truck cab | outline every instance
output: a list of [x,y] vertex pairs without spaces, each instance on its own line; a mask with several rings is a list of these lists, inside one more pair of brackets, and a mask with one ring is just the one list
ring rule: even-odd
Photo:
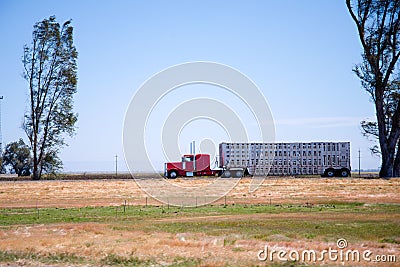
[[165,163],[165,167],[164,174],[167,178],[174,179],[180,176],[188,177],[195,176],[203,176],[218,175],[220,171],[216,170],[211,170],[210,165],[210,154],[186,154],[182,156],[182,157],[180,162],[169,162]]

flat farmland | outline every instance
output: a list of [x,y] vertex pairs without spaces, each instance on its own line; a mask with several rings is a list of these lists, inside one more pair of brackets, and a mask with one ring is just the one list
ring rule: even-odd
[[[398,266],[400,261],[400,179],[359,179],[355,178],[337,179],[275,177],[267,178],[257,191],[249,193],[250,179],[244,177],[228,195],[206,206],[189,208],[175,207],[158,202],[142,192],[133,179],[123,179],[40,181],[0,181],[0,265],[25,266],[276,266],[283,264],[287,266],[319,265],[338,266]],[[260,261],[257,254],[267,246],[271,250],[297,251],[338,249],[336,241],[342,238],[346,239],[349,250],[371,251],[371,261],[361,260],[332,259],[283,261],[274,256],[273,260]],[[180,179],[168,181],[186,187],[201,186],[210,182],[211,178]],[[378,262],[375,256],[382,256]],[[152,179],[146,176],[142,179]]]
[[[242,178],[237,185],[225,198],[221,198],[216,204],[227,202],[227,204],[303,204],[307,203],[314,204],[319,204],[341,202],[382,203],[393,203],[400,204],[400,179],[385,180],[381,179],[355,179],[351,178],[343,179],[303,178],[274,177],[265,179],[262,185],[254,193],[249,193],[250,178]],[[14,181],[0,182],[0,208],[19,207],[62,207],[107,206],[122,205],[125,201],[130,205],[145,205],[147,200],[147,205],[158,205],[162,204],[149,197],[141,190],[133,179],[116,180],[112,179],[104,179],[100,180],[22,181]],[[211,182],[212,178],[180,178],[167,181],[185,187],[202,186]],[[141,177],[151,179],[151,176]]]

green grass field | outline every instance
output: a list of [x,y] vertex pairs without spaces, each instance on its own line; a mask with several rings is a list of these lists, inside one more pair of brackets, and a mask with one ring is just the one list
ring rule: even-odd
[[[332,240],[341,236],[351,237],[355,240],[365,240],[378,241],[392,238],[400,235],[400,226],[396,220],[391,221],[387,216],[400,214],[400,205],[390,204],[365,205],[361,203],[334,203],[336,204],[304,205],[229,205],[207,206],[195,208],[182,208],[162,206],[136,206],[94,207],[61,209],[57,208],[35,209],[2,209],[0,213],[1,228],[19,225],[92,222],[97,223],[107,223],[126,229],[140,229],[146,231],[152,231],[161,230],[169,233],[188,232],[202,232],[213,235],[239,234],[249,238],[265,240],[266,236],[275,233],[280,233],[292,238],[302,238],[328,240]],[[276,218],[243,216],[235,217],[235,215],[261,215],[269,215],[287,215],[288,219],[280,217]],[[201,217],[214,219],[201,221]],[[358,220],[357,215],[364,215]],[[349,218],[354,218],[350,224]],[[320,220],[314,220],[317,216]]]
[[[283,237],[287,240],[302,240],[328,242],[334,242],[339,238],[346,237],[349,243],[372,242],[380,243],[383,247],[387,244],[400,244],[400,224],[396,215],[400,213],[400,205],[394,204],[387,204],[365,205],[361,203],[330,203],[332,204],[304,205],[213,205],[195,208],[182,208],[163,206],[137,206],[93,207],[62,209],[56,208],[32,209],[2,209],[0,213],[1,230],[14,229],[22,225],[51,225],[61,223],[106,223],[110,231],[123,232],[142,231],[146,233],[155,233],[159,232],[172,234],[185,233],[201,233],[207,236],[223,236],[224,246],[232,246],[239,239],[267,241],[275,241],[276,236]],[[1,251],[0,256],[0,262],[15,262],[22,259],[48,264],[71,264],[75,265],[86,264],[109,266],[157,266],[157,259],[140,259],[134,256],[120,256],[112,254],[98,259],[90,258],[70,253],[52,253],[42,254],[31,251]],[[202,259],[195,257],[180,257],[171,259],[170,266],[195,266],[202,265]],[[300,264],[292,263],[286,266],[303,266]],[[238,250],[241,248],[232,248],[233,251]]]

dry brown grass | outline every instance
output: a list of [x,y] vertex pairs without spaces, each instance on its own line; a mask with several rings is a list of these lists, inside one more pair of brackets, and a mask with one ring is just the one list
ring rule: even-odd
[[[276,177],[267,178],[257,191],[249,193],[248,189],[250,179],[246,178],[241,180],[237,186],[226,197],[228,203],[272,203],[276,204],[283,203],[321,203],[344,202],[379,203],[400,203],[400,178],[390,180],[378,179],[351,179],[299,178]],[[37,182],[29,181],[7,182],[0,182],[0,207],[69,207],[92,206],[106,206],[119,205],[125,201],[132,205],[144,205],[146,201],[146,194],[140,190],[134,180],[87,180],[83,181],[41,181]],[[213,178],[201,178],[199,179],[182,179],[170,180],[170,182],[186,186],[204,185]],[[147,196],[148,205],[161,204]],[[222,199],[217,203],[223,203],[226,199]]]
[[[112,255],[127,257],[134,255],[140,259],[157,259],[157,262],[171,263],[174,258],[195,258],[202,259],[202,266],[224,266],[227,262],[232,266],[245,266],[263,263],[258,261],[256,254],[259,250],[263,249],[266,243],[262,241],[244,239],[239,236],[210,236],[200,233],[182,233],[174,234],[159,232],[152,233],[137,231],[116,230],[105,224],[82,223],[78,224],[67,224],[20,226],[1,231],[0,240],[0,250],[9,251],[35,252],[40,255],[61,254],[67,252],[81,257],[99,259]],[[309,241],[302,240],[294,241],[286,241],[278,240],[268,242],[268,248],[273,249],[296,250],[301,251],[305,249],[319,251],[330,248],[337,249],[336,244],[331,242]],[[371,250],[376,255],[398,254],[399,246],[391,244],[383,246],[377,243],[369,242],[351,244],[347,249]],[[355,265],[360,266],[396,266],[396,264],[382,264],[361,262]]]

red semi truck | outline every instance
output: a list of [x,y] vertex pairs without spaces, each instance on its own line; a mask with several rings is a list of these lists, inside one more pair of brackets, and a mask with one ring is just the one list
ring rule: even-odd
[[217,176],[221,175],[221,170],[212,170],[210,167],[210,155],[206,154],[188,154],[183,156],[181,162],[169,162],[165,164],[165,176],[173,179],[179,176],[188,176],[186,177],[195,176]]
[[184,155],[180,162],[171,162],[165,163],[165,176],[173,179],[179,176],[189,177],[194,176],[217,176],[238,178],[244,175],[318,175],[329,177],[339,176],[342,177],[347,177],[351,175],[350,158],[350,142],[314,142],[302,143],[223,143],[219,144],[219,168],[213,170],[210,166],[210,154],[195,154],[193,145],[193,153]]
[[238,178],[242,177],[244,173],[244,168],[231,168],[227,169],[221,168],[213,170],[210,166],[210,154],[185,154],[180,162],[171,162],[165,163],[165,176],[169,178],[174,179],[179,176],[187,177],[198,176],[221,176],[227,178],[229,177]]

